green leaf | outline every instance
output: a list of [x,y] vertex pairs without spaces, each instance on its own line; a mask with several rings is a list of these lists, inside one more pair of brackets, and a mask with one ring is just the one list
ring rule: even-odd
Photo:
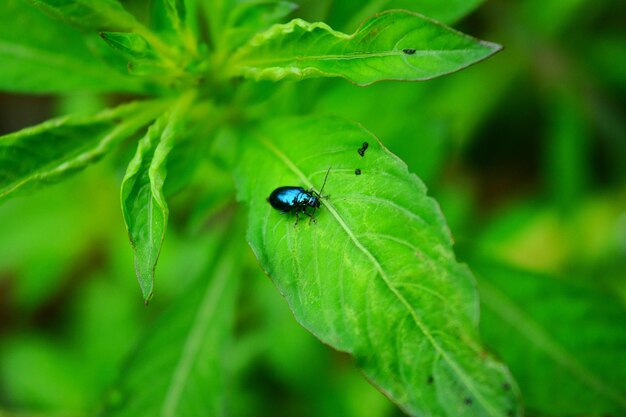
[[205,19],[206,23],[208,23],[208,29],[211,40],[218,48],[222,42],[222,36],[224,32],[224,27],[226,23],[228,15],[237,2],[237,0],[188,0],[188,9],[196,9],[201,11],[201,19]]
[[[138,92],[143,90],[143,83],[137,79],[120,73],[105,64],[101,58],[95,54],[88,42],[91,38],[83,35],[80,31],[52,19],[30,5],[20,0],[6,0],[0,3],[0,19],[3,23],[0,27],[0,89],[7,91],[33,93],[92,91],[115,91]],[[38,28],[35,30],[25,30],[25,28]]]
[[180,29],[183,25],[185,21],[186,15],[186,11],[185,4],[184,0],[163,0],[165,4],[166,10],[169,17],[172,22],[174,27]]
[[[478,303],[473,277],[467,268],[455,261],[450,234],[436,202],[428,197],[421,181],[407,171],[406,165],[381,145],[373,135],[357,125],[335,118],[305,118],[272,121],[247,138],[236,177],[240,197],[250,205],[248,239],[262,266],[286,299],[299,322],[325,343],[353,355],[369,380],[408,413],[415,416],[492,416],[521,415],[516,390],[502,391],[502,384],[515,385],[506,368],[484,352],[477,339]],[[267,197],[278,186],[299,186],[319,192],[329,166],[330,172],[323,194],[330,195],[316,212],[316,225],[302,219],[296,228],[293,214],[282,215],[265,201]],[[363,158],[356,151],[367,141],[370,145]]]
[[142,24],[131,14],[127,12],[118,0],[30,0],[39,8],[58,19],[85,29],[94,29],[98,31],[111,30],[126,32],[134,31],[144,37],[162,55],[173,61],[178,60],[174,49]]
[[279,22],[297,9],[297,4],[285,1],[269,0],[251,0],[236,5],[229,14],[226,33],[225,34],[228,38],[226,41],[229,47],[239,47],[251,38],[258,32],[266,29],[272,25]]
[[100,35],[107,44],[120,53],[128,59],[154,58],[156,54],[149,44],[141,35],[133,33],[115,32],[101,32]]
[[369,16],[388,10],[392,10],[401,9],[419,13],[428,17],[447,24],[453,23],[469,13],[481,4],[485,0],[373,0],[365,2],[359,1],[348,1],[334,2],[331,10],[329,14],[330,22],[339,22],[335,16],[339,16],[343,18],[342,23],[350,22],[347,27],[354,26]]
[[128,71],[134,75],[158,75],[162,77],[170,71],[166,62],[162,61],[152,46],[147,42],[143,36],[134,33],[114,32],[100,32],[100,35],[106,43],[128,61]]
[[208,268],[165,314],[158,319],[141,342],[126,366],[101,415],[111,417],[158,416],[162,417],[195,416],[225,416],[226,380],[225,359],[228,355],[241,262],[239,257],[241,242],[239,234],[233,234],[223,251],[216,251],[217,255]]
[[590,288],[580,287],[562,280],[520,270],[490,261],[480,260],[472,263],[478,273],[483,315],[481,328],[486,340],[507,362],[520,384],[526,405],[530,408],[552,416],[593,415],[608,414],[623,415],[626,411],[626,365],[623,359],[626,336],[624,329],[626,315],[623,306],[609,295]]
[[176,108],[158,119],[150,128],[147,133],[140,141],[135,155],[129,164],[121,189],[121,200],[124,218],[135,256],[135,269],[144,299],[147,303],[153,295],[154,279],[154,271],[165,234],[169,210],[162,190],[167,174],[166,165],[168,156],[174,145],[177,137],[181,135],[185,127],[185,113],[194,97],[190,94],[182,97]]
[[404,11],[391,11],[376,16],[365,22],[352,36],[335,31],[323,23],[308,23],[300,19],[296,19],[287,24],[277,25],[255,37],[235,54],[231,62],[234,75],[241,75],[258,80],[267,79],[276,81],[284,78],[301,79],[315,77],[342,77],[361,86],[384,80],[408,80],[412,81],[427,80],[459,70],[488,57],[500,49],[499,45],[477,40],[417,14]]
[[184,0],[155,0],[150,3],[151,28],[158,32],[160,37],[166,40],[168,44],[172,44],[178,46],[183,47],[193,55],[198,55],[197,26],[198,22],[191,22],[191,28],[188,24],[188,19],[197,20],[197,6],[191,1],[191,12],[188,17],[187,6]]
[[114,28],[128,30],[138,27],[138,23],[134,16],[127,12],[118,0],[30,0],[34,5],[58,19],[83,28],[93,28],[97,29],[106,28]]
[[69,116],[51,120],[39,125],[0,137],[0,201],[25,188],[33,188],[59,180],[69,174],[82,169],[100,158],[115,144],[131,135],[155,118],[165,107],[165,102],[154,101],[133,103],[104,111],[94,116]]
[[236,5],[232,10],[229,16],[229,25],[234,26],[249,26],[256,30],[272,24],[287,16],[298,8],[297,4],[288,1],[272,0],[249,0]]

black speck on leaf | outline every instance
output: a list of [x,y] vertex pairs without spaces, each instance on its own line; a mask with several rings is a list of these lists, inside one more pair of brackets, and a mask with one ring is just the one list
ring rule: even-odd
[[464,399],[464,404],[468,406],[471,406],[473,402],[471,398],[468,397]]
[[364,156],[365,152],[369,146],[368,142],[363,142],[362,147],[359,149],[358,150],[359,155],[362,157]]
[[507,391],[510,390],[511,386],[510,388],[510,384],[506,383],[503,383],[502,386],[503,390]]
[[357,168],[355,171],[355,175],[361,175],[361,170]]
[[434,381],[434,379],[432,375],[428,377],[427,382],[430,386]]
[[409,48],[405,48],[404,50],[403,48],[403,52],[408,55],[412,55],[416,53],[416,49]]

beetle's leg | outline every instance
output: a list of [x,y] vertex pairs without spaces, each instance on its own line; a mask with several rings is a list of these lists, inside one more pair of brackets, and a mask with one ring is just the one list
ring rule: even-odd
[[315,216],[311,214],[306,211],[303,211],[303,213],[307,215],[310,218],[309,223],[310,225],[312,221],[315,225],[317,223],[316,219],[313,217]]

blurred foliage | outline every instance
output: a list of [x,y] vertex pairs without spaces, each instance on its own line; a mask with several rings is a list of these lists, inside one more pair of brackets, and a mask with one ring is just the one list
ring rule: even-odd
[[[463,256],[487,286],[482,331],[489,346],[509,363],[525,398],[528,416],[589,416],[620,409],[625,397],[623,370],[626,282],[626,66],[625,3],[613,1],[527,0],[507,2],[488,1],[454,25],[459,29],[504,45],[505,50],[490,60],[462,72],[425,83],[379,83],[363,89],[340,80],[311,80],[250,88],[247,101],[258,105],[246,110],[262,118],[270,107],[273,113],[338,114],[364,124],[419,175],[440,203]],[[147,309],[141,303],[117,194],[132,147],[125,146],[78,177],[0,205],[0,416],[87,416],[101,409],[102,395],[113,385],[139,339],[157,323],[163,312],[203,276],[218,249],[219,226],[233,216],[234,198],[230,174],[223,168],[230,157],[223,144],[232,133],[225,129],[215,135],[213,159],[201,162],[187,189],[171,193],[169,227],[159,263],[159,295]],[[225,358],[232,375],[227,399],[233,416],[394,416],[402,413],[364,380],[346,355],[330,350],[297,325],[284,301],[261,273],[248,248],[240,247],[241,267],[235,336]],[[607,408],[594,407],[585,387],[573,387],[569,372],[551,372],[539,350],[533,361],[510,349],[511,340],[524,348],[528,343],[513,330],[508,339],[496,332],[508,319],[492,307],[494,287],[516,300],[541,327],[541,335],[553,335],[568,355],[594,356],[596,346],[582,343],[596,331],[613,343],[615,354],[584,363],[593,375],[611,388]],[[121,98],[85,95],[29,97],[0,94],[0,132],[4,134],[55,115],[92,111]],[[333,12],[358,15],[342,2],[302,0],[295,14],[313,20],[350,21]],[[125,2],[135,12],[142,12],[141,0]],[[559,401],[552,401],[553,386],[559,386]],[[562,300],[548,309],[547,300]]]

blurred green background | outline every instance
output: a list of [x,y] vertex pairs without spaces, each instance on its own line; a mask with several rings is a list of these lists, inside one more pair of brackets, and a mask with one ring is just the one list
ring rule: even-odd
[[[617,307],[593,318],[597,324],[623,317],[626,299],[626,7],[624,1],[526,0],[522,1],[489,1],[452,26],[466,33],[504,45],[505,49],[493,58],[461,72],[425,83],[379,83],[363,89],[341,80],[309,80],[299,83],[249,85],[249,101],[259,105],[259,117],[283,113],[339,114],[362,123],[417,173],[440,203],[456,241],[460,258],[470,264],[479,276],[513,276],[523,272],[585,290],[566,290],[566,297],[598,296],[584,308],[593,309],[599,303]],[[226,164],[219,156],[203,161],[190,187],[170,196],[171,220],[157,270],[157,296],[148,308],[143,306],[119,203],[119,186],[133,149],[128,143],[105,160],[62,183],[0,205],[0,416],[92,416],[120,373],[125,359],[153,322],[205,269],[220,240],[219,220],[236,210],[233,185]],[[235,375],[229,405],[232,416],[395,416],[403,414],[365,381],[347,357],[324,346],[296,324],[282,299],[261,271],[242,238],[240,249],[244,270],[239,299],[236,342],[227,359]],[[122,98],[81,95],[38,97],[0,94],[0,134],[5,134],[60,114],[95,111]],[[521,385],[529,415],[594,415],[598,410],[557,405],[548,411],[545,385],[534,392],[523,390],[537,375],[515,373],[524,366],[509,363]],[[303,1],[297,14],[311,20],[331,14],[330,21],[350,33],[356,26],[330,1]],[[517,360],[498,347],[498,317],[488,307],[482,317],[485,342],[508,362]],[[571,317],[571,324],[583,317],[565,312],[572,304],[564,302],[562,311],[536,318],[548,330],[569,324],[549,321],[556,317]],[[616,355],[592,370],[602,375],[626,355],[626,345]],[[228,128],[215,135],[214,148],[228,142]],[[624,394],[623,381],[616,392]],[[543,289],[532,294],[541,299]],[[614,376],[623,375],[623,364]]]

